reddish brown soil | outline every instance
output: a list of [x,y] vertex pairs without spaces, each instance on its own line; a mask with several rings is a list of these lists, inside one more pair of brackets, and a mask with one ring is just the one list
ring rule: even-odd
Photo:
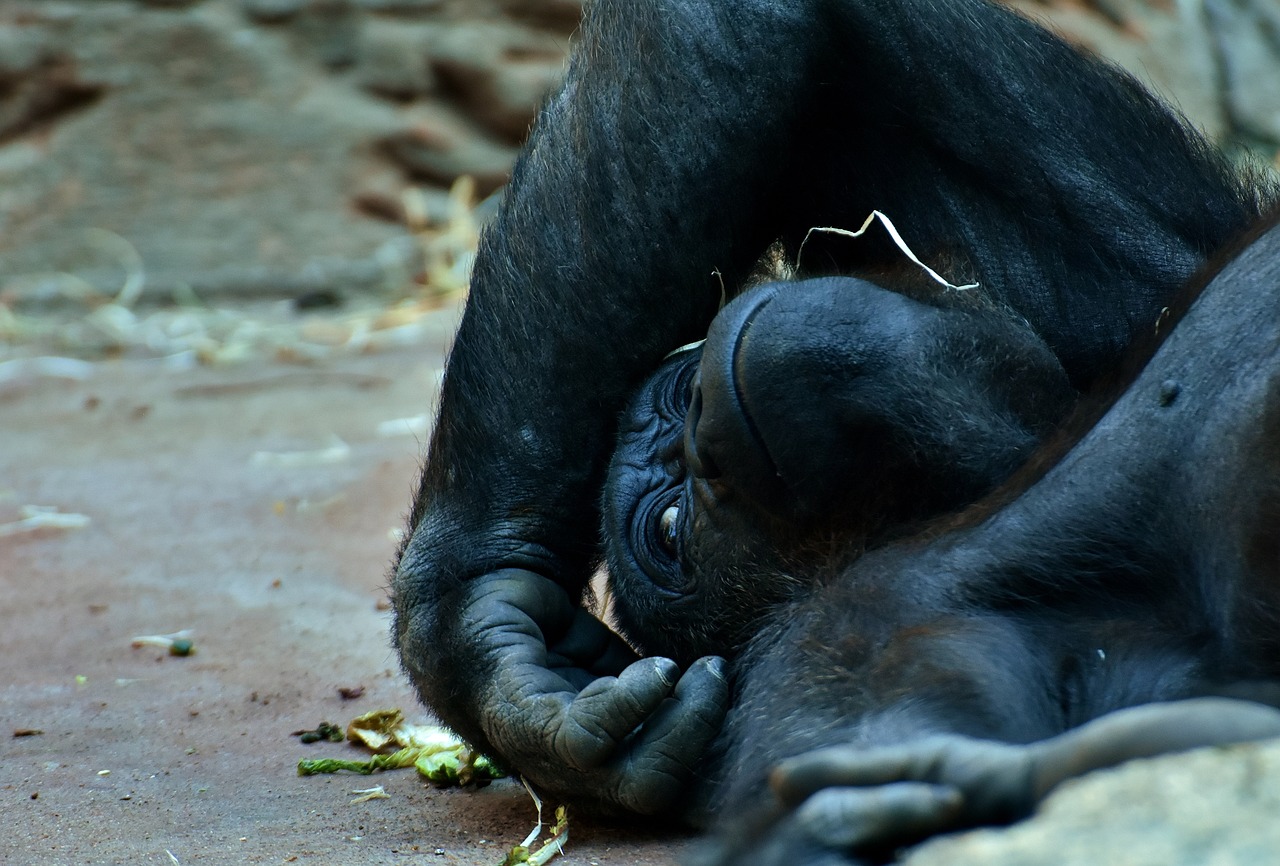
[[[268,361],[174,373],[151,361],[103,361],[86,381],[39,379],[0,386],[0,524],[18,519],[22,504],[50,505],[91,518],[88,527],[0,537],[0,659],[0,799],[7,828],[0,836],[0,863],[9,864],[496,864],[532,827],[534,808],[519,784],[506,780],[481,791],[433,790],[408,769],[376,776],[297,777],[294,766],[303,757],[360,755],[346,744],[302,745],[290,732],[392,705],[423,716],[389,646],[385,573],[419,460],[421,443],[414,436],[378,436],[379,422],[423,413],[432,406],[443,346],[456,315],[444,312],[430,344],[302,367]],[[666,838],[577,819],[565,864],[670,864],[684,843],[674,830]],[[335,435],[351,447],[347,459],[300,469],[255,464],[254,453],[324,449]],[[193,628],[197,654],[185,659],[130,645],[132,636]],[[352,804],[353,790],[382,783],[391,798]],[[338,688],[364,686],[363,697],[343,701]]]

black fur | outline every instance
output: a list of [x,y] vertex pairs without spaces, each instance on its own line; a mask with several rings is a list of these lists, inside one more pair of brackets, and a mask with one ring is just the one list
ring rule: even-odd
[[[984,516],[856,556],[982,494],[1012,470],[1065,411],[1073,390],[1094,390],[1212,254],[1259,221],[1273,193],[1238,175],[1138,84],[986,0],[597,0],[589,9],[564,87],[540,116],[493,225],[484,232],[470,299],[446,373],[439,418],[397,568],[395,643],[422,698],[455,730],[556,796],[591,808],[693,814],[714,799],[736,810],[761,799],[764,774],[780,758],[832,743],[910,743],[937,732],[1032,742],[1118,707],[1272,674],[1253,662],[1271,621],[1269,457],[1219,473],[1247,438],[1251,454],[1269,454],[1264,394],[1250,416],[1215,401],[1207,381],[1229,393],[1239,342],[1213,320],[1189,330],[1216,344],[1167,370],[1153,410],[1139,378],[1109,414],[1022,496],[1007,492]],[[837,393],[834,403],[863,413],[833,429],[867,432],[868,452],[892,455],[894,463],[845,457],[821,446],[831,404],[812,405],[799,446],[758,427],[744,447],[732,400],[677,449],[671,426],[681,423],[677,393],[652,444],[617,459],[658,482],[681,476],[680,459],[708,482],[703,513],[727,519],[685,529],[682,545],[714,541],[706,557],[654,575],[616,544],[612,567],[676,589],[750,576],[749,593],[714,626],[676,645],[655,610],[632,617],[638,642],[670,647],[684,661],[706,649],[736,651],[748,633],[761,635],[737,661],[741,674],[727,737],[717,737],[730,696],[719,663],[702,659],[681,673],[667,660],[638,660],[577,605],[600,554],[601,491],[623,406],[673,349],[708,333],[724,287],[747,285],[758,259],[777,240],[791,261],[815,225],[856,227],[873,208],[890,214],[916,252],[957,282],[978,282],[967,294],[936,288],[902,266],[902,253],[880,235],[857,240],[817,234],[799,262],[801,277],[850,276],[841,286],[903,311],[833,331],[826,356],[803,372],[848,370],[839,335],[870,342],[878,391]],[[1214,283],[1242,302],[1272,289],[1265,256],[1276,251],[1265,237]],[[629,531],[642,491],[607,497],[608,532]],[[1180,452],[1215,460],[1188,481],[1170,475]],[[801,407],[808,381],[788,390],[768,386],[769,402]],[[1089,654],[1109,645],[1122,662],[1099,675]],[[840,484],[868,466],[877,496]],[[1226,499],[1227,483],[1247,485],[1249,509]],[[1253,298],[1257,340],[1265,338],[1267,306]],[[732,344],[744,332],[727,311],[718,321]],[[817,799],[783,822],[819,821]],[[933,335],[921,347],[875,337]],[[1209,589],[1209,565],[1236,570]]]

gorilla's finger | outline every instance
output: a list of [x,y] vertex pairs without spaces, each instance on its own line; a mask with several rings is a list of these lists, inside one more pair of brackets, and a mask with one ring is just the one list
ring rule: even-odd
[[558,756],[575,769],[586,769],[598,766],[610,758],[622,741],[651,716],[671,693],[677,682],[678,668],[670,659],[651,658],[639,661],[629,666],[617,677],[600,678],[591,683],[566,707],[562,722],[553,735],[553,749]]
[[1211,697],[1145,705],[1117,711],[1094,720],[1081,727],[1034,745],[1034,794],[1040,798],[1062,781],[1089,771],[1112,766],[1131,759],[1184,751],[1200,747],[1249,742],[1280,736],[1280,709],[1243,700]]
[[812,751],[783,761],[770,773],[770,786],[784,805],[795,806],[823,788],[851,786],[876,786],[902,781],[934,781],[941,748],[928,741],[909,745],[874,748],[847,746],[836,746]]
[[783,803],[794,806],[821,788],[847,786],[871,786],[907,781],[947,784],[958,788],[993,815],[1002,814],[1002,810],[1023,808],[1031,796],[1030,787],[1031,751],[1026,747],[954,735],[941,735],[925,740],[899,745],[873,748],[838,746],[806,753],[782,762],[770,776],[771,787]]
[[643,814],[654,814],[667,810],[678,796],[693,769],[720,730],[729,705],[729,688],[723,672],[723,659],[708,656],[695,662],[681,678],[673,694],[648,721],[629,748],[616,799],[628,809]]
[[963,796],[953,787],[912,782],[903,782],[868,788],[827,788],[815,794],[802,804],[795,814],[795,820],[808,837],[829,847],[847,850],[869,845],[920,838],[946,829],[954,825],[963,808]]
[[586,610],[577,607],[565,633],[554,639],[548,636],[549,650],[548,662],[551,667],[567,667],[581,669],[595,677],[616,676],[639,658],[632,648],[607,626]]

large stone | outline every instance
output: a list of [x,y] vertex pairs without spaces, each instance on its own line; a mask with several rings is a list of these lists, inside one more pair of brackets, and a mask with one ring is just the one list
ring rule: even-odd
[[493,135],[509,144],[517,144],[526,137],[531,118],[563,75],[567,39],[553,34],[534,31],[500,22],[466,22],[440,31],[431,46],[431,64],[442,84],[450,92],[459,108]]
[[1280,10],[1280,5],[1274,0],[1203,0],[1221,64],[1227,114],[1234,128],[1247,138],[1280,145]]
[[[566,36],[542,28],[576,20],[576,1],[440,0],[149,0],[145,3],[104,3],[94,0],[12,0],[0,6],[0,303],[25,304],[120,291],[157,298],[236,294],[249,295],[389,288],[412,263],[400,199],[419,183],[446,187],[470,174],[485,194],[503,184],[536,108],[561,75]],[[535,27],[512,23],[506,14],[541,22]]]
[[[497,136],[476,117],[501,117],[506,130],[527,126],[540,92],[554,83],[546,75],[517,98],[503,98],[503,61],[490,53],[483,89],[439,88],[432,64],[432,47],[471,27],[458,8],[438,0],[213,0],[145,6],[120,2],[27,2],[0,4],[0,302],[19,304],[139,289],[144,297],[287,294],[320,290],[382,290],[399,284],[415,250],[396,218],[398,197],[424,182],[447,188],[458,176],[472,174],[486,193],[504,183],[516,150],[510,136]],[[561,61],[551,37],[508,27],[502,46],[537,44],[548,67]],[[475,105],[492,93],[496,108]]]
[[433,28],[428,25],[409,24],[399,20],[375,20],[366,23],[355,67],[353,73],[358,84],[371,94],[403,103],[429,98],[436,94],[438,84],[429,59],[428,45]]
[[379,146],[382,153],[415,180],[438,184],[447,184],[463,174],[473,176],[481,194],[486,195],[505,183],[518,150],[515,146],[496,141],[463,113],[447,105],[431,104],[415,108],[407,115],[413,118],[413,122],[380,139]]
[[60,273],[62,284],[113,291],[122,285],[124,265],[136,259],[144,270],[147,290],[164,294],[195,285],[242,292],[271,292],[323,261],[364,289],[377,287],[376,254],[400,232],[383,222],[356,217],[348,208],[348,197],[362,175],[378,168],[380,160],[368,143],[399,128],[398,112],[315,68],[295,61],[281,33],[250,26],[232,3],[206,2],[184,10],[142,12],[126,3],[34,4],[0,13],[0,44],[17,42],[40,59],[18,74],[20,86],[0,104],[9,134],[0,139],[0,288],[13,296],[43,282],[33,275]]
[[977,831],[940,838],[921,846],[904,859],[905,866],[1253,866],[1277,862],[1280,836],[1280,742],[1211,749],[1129,763],[1113,770],[1095,773],[1069,783],[1053,794],[1035,817],[1007,829]]

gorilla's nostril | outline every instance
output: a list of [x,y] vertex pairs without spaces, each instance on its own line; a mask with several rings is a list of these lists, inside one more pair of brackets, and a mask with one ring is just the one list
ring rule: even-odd
[[700,442],[697,435],[697,428],[702,416],[703,403],[702,399],[701,374],[697,372],[691,386],[691,397],[685,423],[685,457],[688,470],[691,475],[708,480],[716,478],[720,475],[720,471],[704,442]]

